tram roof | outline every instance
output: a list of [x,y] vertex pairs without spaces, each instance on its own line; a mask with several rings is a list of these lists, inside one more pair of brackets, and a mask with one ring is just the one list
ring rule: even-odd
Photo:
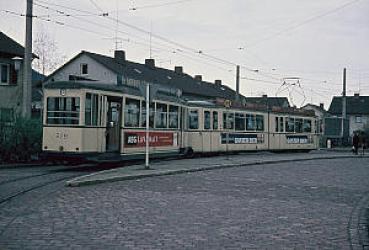
[[[61,81],[59,82],[50,82],[45,84],[44,87],[46,89],[87,89],[102,91],[107,91],[114,92],[142,97],[142,95],[139,89],[131,86],[125,85],[107,84],[99,82],[100,83],[85,82],[77,81],[79,82],[69,81]],[[174,95],[170,95],[163,91],[159,87],[159,89],[154,99],[173,102],[181,103],[182,99]]]

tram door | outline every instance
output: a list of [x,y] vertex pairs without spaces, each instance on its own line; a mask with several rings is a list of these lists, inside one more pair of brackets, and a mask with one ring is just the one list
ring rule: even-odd
[[120,131],[121,123],[120,125],[121,117],[121,108],[122,110],[121,104],[122,102],[120,98],[109,99],[109,96],[108,99],[108,108],[107,115],[106,136],[106,151],[109,152],[119,152],[120,142]]

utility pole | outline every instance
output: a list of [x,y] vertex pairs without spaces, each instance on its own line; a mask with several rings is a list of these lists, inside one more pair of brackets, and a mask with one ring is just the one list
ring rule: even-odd
[[31,67],[32,59],[32,29],[33,7],[33,0],[27,0],[26,21],[26,25],[25,48],[24,54],[23,73],[23,87],[22,110],[22,117],[27,118],[31,118],[31,111],[32,89],[32,65]]
[[344,128],[346,117],[346,68],[344,68],[343,71],[343,84],[342,101],[342,122],[341,131],[342,143],[344,140]]
[[241,66],[237,65],[236,70],[236,102],[238,103],[240,100],[240,93],[239,89],[240,85],[239,87],[240,83],[240,67]]

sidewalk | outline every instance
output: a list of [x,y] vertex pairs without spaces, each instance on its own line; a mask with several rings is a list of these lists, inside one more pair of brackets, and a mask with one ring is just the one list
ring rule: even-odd
[[282,153],[284,154],[266,152],[248,153],[234,155],[185,159],[165,161],[155,162],[151,163],[149,170],[145,170],[143,165],[137,165],[119,168],[95,173],[75,178],[66,182],[66,185],[73,187],[109,182],[128,180],[157,176],[169,175],[185,173],[235,167],[241,167],[251,165],[271,164],[276,163],[296,161],[302,161],[318,159],[356,158],[361,157],[369,157],[366,155],[362,156],[352,155],[352,153],[342,152],[330,152],[317,150],[310,153]]

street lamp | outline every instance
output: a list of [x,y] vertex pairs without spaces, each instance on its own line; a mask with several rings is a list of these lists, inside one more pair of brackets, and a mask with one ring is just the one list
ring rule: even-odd
[[18,71],[20,70],[22,61],[23,61],[23,58],[19,57],[15,57],[11,59],[14,61],[14,65],[15,71],[19,72]]

